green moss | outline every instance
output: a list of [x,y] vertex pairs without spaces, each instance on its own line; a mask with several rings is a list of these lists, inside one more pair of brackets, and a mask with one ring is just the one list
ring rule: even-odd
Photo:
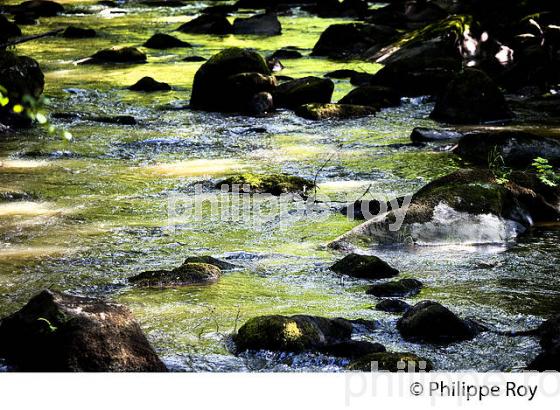
[[196,263],[188,262],[170,271],[150,271],[144,272],[129,279],[130,282],[140,286],[177,286],[213,282],[217,280],[221,275],[221,271],[217,266],[205,263]]
[[378,110],[377,108],[368,106],[353,105],[347,104],[326,104],[315,103],[311,104],[305,104],[295,109],[296,115],[307,119],[314,120],[337,119],[344,119],[368,116],[375,114]]
[[252,193],[269,193],[273,195],[279,195],[285,193],[304,193],[314,187],[314,182],[301,177],[282,174],[261,174],[246,173],[233,176],[219,182],[216,187],[220,188],[224,185],[228,186],[230,192],[233,185],[237,185],[240,191],[247,185]]

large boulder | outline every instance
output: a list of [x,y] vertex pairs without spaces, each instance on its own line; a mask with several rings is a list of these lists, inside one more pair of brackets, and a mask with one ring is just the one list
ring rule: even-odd
[[536,333],[540,340],[540,344],[543,350],[538,355],[528,366],[528,370],[545,371],[560,371],[560,316],[555,316],[542,324],[538,329]]
[[47,0],[32,0],[28,1],[25,1],[11,9],[12,14],[29,14],[33,15],[37,17],[52,17],[64,12],[64,7],[60,4],[56,2]]
[[309,191],[315,187],[314,182],[301,177],[284,174],[256,174],[246,173],[232,176],[220,181],[216,184],[216,188],[225,189],[230,192],[268,193],[275,196],[279,196],[283,194],[292,193],[304,196]]
[[329,245],[334,248],[344,248],[350,243],[362,242],[385,243],[412,242],[418,244],[438,244],[461,243],[477,244],[500,243],[512,241],[529,227],[538,222],[555,222],[560,220],[560,187],[546,185],[536,174],[513,170],[504,175],[498,170],[464,169],[435,180],[425,186],[413,195],[408,206],[401,206],[364,223],[338,238]]
[[304,104],[317,103],[325,104],[330,103],[334,89],[334,83],[329,79],[324,79],[310,76],[285,82],[279,85],[276,89],[273,95],[274,100],[277,107],[282,107],[294,109]]
[[338,102],[341,104],[348,104],[377,107],[378,108],[396,106],[400,105],[400,95],[393,89],[386,87],[370,85],[366,85],[355,88],[351,91]]
[[221,270],[215,265],[205,263],[187,262],[180,266],[171,270],[165,270],[149,271],[143,272],[128,279],[131,283],[139,286],[154,287],[169,287],[186,286],[190,285],[214,283],[221,277]]
[[395,372],[406,372],[431,371],[433,368],[431,361],[412,353],[404,352],[381,352],[377,353],[372,353],[352,361],[348,366],[348,370],[364,372],[378,371]]
[[202,14],[202,15],[188,22],[181,25],[177,30],[184,33],[195,34],[210,34],[223,35],[232,33],[233,26],[225,16],[221,14]]
[[209,111],[223,111],[228,112],[248,110],[253,96],[261,92],[271,92],[275,88],[276,83],[263,57],[253,51],[237,48],[229,48],[215,55],[203,64],[195,74],[190,104],[193,109]]
[[121,305],[105,302],[97,299],[73,296],[49,290],[45,290],[32,298],[22,309],[0,321],[0,354],[14,370],[20,371],[107,372],[163,372],[167,369],[153,350],[138,324],[127,309]]
[[334,58],[344,58],[357,57],[373,47],[380,47],[390,42],[394,38],[396,31],[387,27],[363,24],[359,23],[353,23],[349,24],[337,24],[329,26],[321,35],[318,41],[315,45],[311,54],[313,56],[324,56]]
[[144,47],[154,49],[184,48],[189,48],[193,46],[189,43],[181,40],[173,36],[166,34],[160,33],[156,33],[149,38],[143,45]]
[[535,159],[539,157],[547,159],[551,164],[560,165],[560,137],[554,133],[549,133],[539,129],[523,129],[519,130],[515,129],[484,130],[477,132],[468,133],[461,138],[454,152],[462,158],[479,165],[487,165],[490,157],[494,156],[502,161],[505,166],[520,168],[525,168],[531,165]]
[[325,348],[326,346],[350,340],[353,328],[352,322],[344,319],[331,319],[314,316],[301,315],[289,316],[272,315],[270,316],[262,316],[253,318],[246,322],[233,337],[237,352],[242,352],[248,350],[262,350],[296,352],[300,352]]
[[279,35],[281,34],[282,30],[281,24],[275,13],[258,14],[248,18],[235,18],[233,25],[233,34],[248,34],[268,36]]
[[391,266],[387,263],[376,256],[370,255],[364,255],[352,253],[346,256],[331,266],[331,270],[339,274],[342,274],[357,278],[374,280],[394,277],[398,275],[399,271]]
[[454,78],[447,86],[443,92],[438,97],[434,109],[431,114],[431,118],[440,121],[452,123],[468,124],[510,119],[512,114],[507,105],[504,96],[492,79],[482,71],[475,69],[465,69]]
[[418,303],[408,310],[397,322],[397,328],[404,339],[417,342],[421,342],[437,344],[445,344],[468,340],[473,338],[482,331],[482,327],[473,321],[462,319],[448,309],[437,302],[429,301],[423,301]]

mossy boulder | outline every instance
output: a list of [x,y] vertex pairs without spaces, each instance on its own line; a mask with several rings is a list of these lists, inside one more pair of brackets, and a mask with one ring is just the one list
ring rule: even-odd
[[275,13],[266,13],[252,16],[248,18],[235,18],[232,29],[234,34],[246,34],[267,36],[280,35],[282,31],[281,23]]
[[353,361],[348,366],[348,370],[364,372],[378,371],[395,372],[408,372],[429,371],[433,370],[433,366],[430,360],[424,358],[412,353],[404,352],[382,352],[380,353],[375,353],[364,356]]
[[366,290],[366,294],[378,297],[405,297],[417,295],[424,285],[418,280],[410,278],[401,279],[401,280],[372,285]]
[[73,296],[49,290],[45,290],[33,297],[23,308],[11,315],[2,319],[0,323],[0,357],[4,358],[11,369],[18,371],[51,372],[163,372],[167,369],[156,354],[128,309],[115,303],[108,303],[98,299]]
[[387,263],[376,256],[370,255],[364,255],[352,253],[346,256],[331,266],[331,270],[337,273],[347,275],[355,278],[377,280],[377,279],[390,278],[398,275],[399,271],[391,266]]
[[223,35],[232,33],[233,28],[227,17],[222,14],[216,13],[209,14],[203,14],[188,22],[181,25],[177,30],[182,32],[192,34],[210,34]]
[[167,91],[171,90],[171,86],[164,82],[160,82],[156,80],[151,77],[146,76],[137,81],[135,84],[134,84],[127,88],[132,91],[150,92],[161,91]]
[[203,64],[195,74],[190,104],[193,109],[209,111],[241,111],[249,107],[252,97],[259,92],[268,92],[275,87],[275,80],[271,77],[271,73],[263,57],[254,51],[238,48],[229,48],[215,55]]
[[154,49],[159,49],[182,48],[189,48],[193,46],[189,43],[181,40],[173,36],[166,34],[160,33],[156,33],[147,40],[143,45],[144,47]]
[[391,313],[404,313],[412,307],[404,301],[397,299],[384,299],[375,306],[375,310]]
[[364,117],[374,115],[378,110],[376,107],[368,106],[344,104],[330,104],[312,103],[302,105],[296,108],[294,112],[298,116],[306,119],[318,121],[318,120],[337,119],[341,120],[346,119]]
[[433,119],[450,123],[469,124],[476,124],[491,121],[511,119],[512,114],[508,107],[504,97],[502,93],[494,81],[486,74],[483,71],[475,69],[467,69],[457,74],[449,83],[443,92],[438,96],[434,109],[430,115]]
[[560,136],[537,129],[485,130],[465,134],[460,140],[454,152],[462,158],[476,164],[486,165],[490,157],[500,158],[506,166],[523,169],[528,167],[539,157],[547,159],[552,165],[560,165]]
[[95,30],[90,28],[85,28],[74,26],[69,26],[63,31],[62,36],[65,38],[73,39],[77,39],[94,38],[97,34]]
[[368,85],[358,87],[351,91],[338,102],[341,104],[346,104],[377,107],[378,108],[396,106],[400,105],[400,95],[394,90],[388,87]]
[[247,187],[249,192],[254,193],[268,193],[277,196],[288,193],[294,193],[304,195],[314,187],[314,182],[301,177],[284,174],[254,174],[246,173],[233,176],[221,181],[215,186],[218,188],[223,188],[224,184],[231,193],[235,187],[239,193],[243,193]]
[[332,80],[315,77],[310,76],[285,82],[278,86],[273,95],[274,100],[277,107],[282,107],[294,109],[304,104],[317,103],[325,104],[330,103],[334,89],[334,84]]
[[238,352],[249,350],[262,350],[296,352],[315,350],[343,341],[349,341],[352,333],[352,323],[344,319],[332,319],[320,317],[303,315],[288,316],[272,315],[252,318],[245,323],[233,337]]
[[213,265],[217,267],[221,270],[230,270],[236,268],[236,265],[230,263],[226,261],[219,259],[213,257],[208,255],[204,255],[200,256],[195,256],[187,257],[183,263],[183,264],[192,263],[201,263]]
[[117,47],[119,46],[101,50],[93,54],[90,58],[80,61],[81,64],[95,64],[118,63],[134,64],[141,63],[145,63],[147,60],[146,54],[134,47]]
[[441,304],[431,301],[423,301],[418,303],[406,312],[397,322],[397,328],[404,339],[410,341],[437,344],[448,344],[472,339],[483,330],[481,326],[472,321],[462,319]]
[[198,284],[204,284],[216,282],[221,277],[221,269],[215,265],[206,263],[186,262],[179,267],[171,270],[147,271],[139,274],[128,279],[130,283],[140,286],[155,287],[169,287],[184,286]]

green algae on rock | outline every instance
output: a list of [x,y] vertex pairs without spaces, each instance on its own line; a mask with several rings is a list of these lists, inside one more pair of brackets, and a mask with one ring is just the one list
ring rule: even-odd
[[183,286],[216,282],[221,275],[221,269],[215,265],[206,263],[185,262],[179,267],[171,270],[147,271],[127,279],[132,283],[140,286],[155,287],[166,287]]
[[300,106],[295,109],[295,114],[303,118],[316,121],[330,119],[346,119],[364,117],[373,115],[379,110],[376,108],[371,106],[367,106],[344,104],[326,104],[314,103],[312,104],[305,104]]
[[232,176],[221,181],[216,184],[216,188],[221,188],[226,187],[227,191],[231,192],[236,185],[238,192],[243,193],[246,187],[252,193],[268,193],[277,196],[287,193],[305,194],[316,185],[311,181],[301,177],[284,174],[257,174],[245,173],[238,175]]

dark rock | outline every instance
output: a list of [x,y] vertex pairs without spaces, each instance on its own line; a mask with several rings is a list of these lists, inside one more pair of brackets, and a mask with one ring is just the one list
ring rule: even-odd
[[170,85],[164,82],[159,82],[152,78],[146,76],[137,81],[135,84],[131,85],[128,89],[134,91],[150,92],[159,91],[167,91],[171,90]]
[[360,56],[367,50],[374,46],[381,46],[390,42],[396,34],[395,30],[385,27],[355,23],[349,24],[337,24],[329,26],[321,35],[318,41],[315,45],[311,54],[313,56],[324,56],[334,58],[347,58]]
[[386,203],[381,201],[375,200],[358,200],[353,203],[345,206],[340,209],[340,212],[351,220],[359,220],[370,219],[375,216],[379,215],[381,212],[385,212],[390,209]]
[[32,14],[38,17],[52,17],[64,12],[64,7],[60,4],[53,1],[41,0],[32,0],[30,1],[26,1],[22,3],[15,7],[12,11],[15,14],[26,14],[24,13]]
[[0,40],[5,40],[13,37],[17,37],[22,35],[21,29],[15,24],[9,21],[4,15],[0,14]]
[[233,28],[230,22],[224,15],[216,14],[204,14],[188,22],[181,25],[177,30],[184,33],[197,34],[212,34],[223,35],[232,33]]
[[136,119],[132,116],[126,115],[118,115],[116,116],[89,116],[84,118],[85,120],[104,123],[122,125],[136,125],[137,123]]
[[411,353],[389,352],[382,352],[380,353],[375,353],[364,356],[355,360],[348,365],[348,369],[354,371],[368,372],[375,371],[402,372],[432,371],[433,365],[429,360]]
[[323,18],[350,17],[364,17],[369,12],[369,6],[367,1],[361,0],[345,0],[341,1],[337,0],[324,0],[314,5],[305,8],[308,12],[314,13]]
[[480,70],[474,69],[466,69],[457,75],[448,85],[442,94],[438,96],[431,118],[444,122],[467,124],[509,119],[513,115],[507,106],[504,96],[490,77]]
[[112,47],[114,48],[100,50],[87,59],[80,61],[79,64],[94,64],[117,63],[127,63],[131,64],[136,63],[145,63],[147,59],[146,55],[144,53],[133,47]]
[[367,106],[371,106],[379,108],[384,107],[396,106],[400,105],[400,95],[394,90],[390,88],[378,86],[366,85],[357,88],[353,90],[339,101],[340,104],[349,104]]
[[344,104],[326,104],[314,103],[312,104],[305,104],[298,107],[294,111],[297,116],[311,120],[341,119],[345,119],[363,117],[373,115],[379,110],[375,107],[367,106]]
[[382,345],[378,343],[373,343],[365,341],[349,340],[321,347],[319,350],[323,354],[335,357],[347,358],[352,360],[369,354],[385,352],[386,348]]
[[307,103],[330,103],[334,89],[334,83],[329,79],[323,79],[316,77],[306,77],[297,79],[280,84],[273,95],[275,103],[277,107],[295,108]]
[[207,59],[201,56],[189,56],[182,59],[182,61],[187,62],[199,62],[206,61]]
[[252,318],[245,323],[233,337],[238,352],[249,350],[262,350],[296,352],[300,352],[320,349],[326,346],[350,340],[353,327],[350,321],[338,318],[334,319],[312,316],[302,315],[288,316],[272,315]]
[[410,137],[412,142],[430,142],[447,141],[456,140],[460,139],[463,135],[461,132],[453,130],[447,129],[440,129],[419,127],[415,127],[412,132]]
[[142,46],[153,49],[158,49],[181,48],[188,48],[192,47],[192,45],[177,38],[170,35],[160,33],[156,33],[146,41]]
[[560,137],[538,129],[530,130],[509,130],[493,130],[469,133],[460,139],[457,147],[454,152],[462,158],[474,163],[488,166],[489,158],[493,155],[500,158],[504,165],[509,167],[524,168],[529,167],[538,156],[547,159],[551,164],[560,165]]
[[[208,111],[238,111],[249,108],[254,95],[260,92],[270,92],[275,86],[275,80],[270,75],[270,71],[263,57],[254,51],[236,48],[229,48],[215,55],[200,67],[194,77],[191,101],[191,108]],[[241,87],[248,87],[244,91]]]
[[36,15],[32,13],[23,13],[19,14],[15,14],[14,17],[14,23],[18,24],[19,25],[38,25],[39,23],[37,19],[36,20]]
[[543,371],[560,371],[560,316],[556,316],[544,322],[538,329],[537,332],[542,350],[539,354],[528,366],[528,370]]
[[16,371],[109,372],[163,372],[167,369],[158,357],[129,311],[121,305],[103,302],[97,299],[73,296],[48,290],[45,290],[32,298],[21,310],[3,319],[0,324],[0,354]]
[[141,3],[148,6],[157,7],[183,7],[187,5],[187,3],[183,1],[177,0],[145,0],[141,2]]
[[76,39],[91,38],[96,37],[96,32],[94,29],[84,28],[73,26],[69,26],[63,31],[62,36],[66,38]]
[[204,284],[216,282],[221,275],[221,270],[215,265],[205,263],[185,262],[180,267],[170,270],[149,271],[143,272],[128,279],[131,283],[141,286],[156,287],[169,287],[184,286],[198,284]]
[[473,339],[482,329],[473,322],[462,319],[445,307],[438,303],[431,301],[423,301],[416,304],[403,315],[397,322],[397,328],[405,340],[437,344],[446,344]]
[[378,297],[405,297],[417,295],[419,293],[423,286],[421,282],[415,279],[401,279],[401,280],[372,285],[367,289],[366,294],[372,295]]
[[375,309],[380,311],[392,313],[404,313],[412,307],[407,303],[398,299],[384,299],[375,306]]
[[[4,191],[0,192],[0,202],[5,202],[26,201],[30,201],[34,199],[34,195],[25,192],[9,191]],[[0,129],[0,136],[2,132]],[[1,128],[1,123],[0,126]]]
[[325,77],[329,78],[340,79],[350,78],[357,73],[359,73],[355,70],[349,69],[339,69],[325,74]]
[[223,180],[216,184],[216,188],[222,188],[223,185],[227,185],[228,191],[231,192],[235,186],[239,192],[246,192],[244,188],[248,188],[250,193],[268,193],[277,196],[287,193],[295,193],[303,195],[314,187],[313,182],[298,176],[294,176],[283,174],[240,174]]
[[[355,72],[350,78],[350,83],[355,86],[359,86],[370,85],[374,82],[375,76],[371,74],[363,72]],[[390,87],[385,87],[388,88]]]
[[271,112],[275,109],[272,95],[267,92],[260,92],[252,96],[250,103],[249,112],[253,114],[258,116],[265,115]]
[[280,35],[282,30],[280,22],[275,13],[269,13],[252,16],[248,18],[236,18],[233,24],[233,34],[248,34],[269,36]]
[[370,255],[362,255],[353,253],[346,256],[331,266],[331,270],[339,274],[342,274],[357,278],[374,280],[394,277],[398,275],[399,271],[388,264],[376,256]]
[[211,14],[228,15],[237,11],[238,7],[234,5],[221,4],[221,5],[210,6],[203,9],[201,13],[207,14]]
[[303,56],[299,50],[288,48],[284,48],[274,52],[274,53],[267,58],[272,59],[298,59],[303,57]]
[[236,265],[230,263],[213,257],[211,256],[205,255],[203,256],[195,256],[186,258],[183,264],[192,263],[201,263],[213,265],[217,267],[221,270],[230,270],[236,268]]

